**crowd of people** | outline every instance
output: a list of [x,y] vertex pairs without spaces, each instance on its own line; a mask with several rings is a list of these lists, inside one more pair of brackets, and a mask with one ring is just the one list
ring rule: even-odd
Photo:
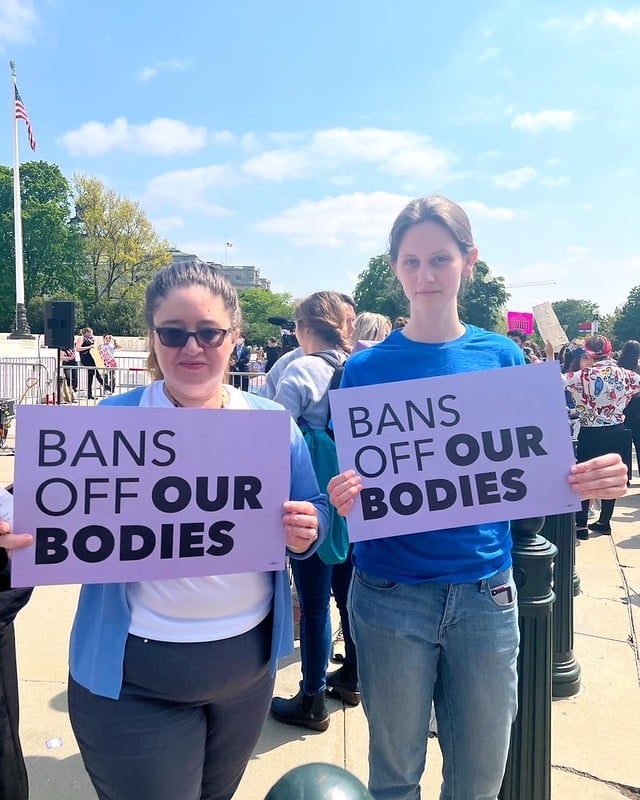
[[[69,714],[85,766],[100,800],[231,800],[269,713],[279,722],[325,731],[330,724],[325,695],[332,694],[351,706],[362,702],[369,728],[369,789],[375,800],[416,800],[424,768],[431,708],[435,707],[443,766],[442,798],[498,798],[517,704],[518,615],[508,520],[400,535],[391,525],[386,537],[346,544],[343,556],[323,556],[338,517],[347,521],[362,489],[362,478],[354,469],[324,471],[308,446],[308,434],[319,433],[330,459],[332,436],[327,391],[338,373],[342,389],[524,365],[529,357],[511,338],[464,323],[458,313],[459,294],[471,277],[478,252],[465,211],[446,197],[428,196],[410,202],[394,221],[389,238],[389,262],[410,306],[408,317],[392,321],[381,315],[357,312],[352,298],[335,292],[316,292],[298,303],[294,316],[299,347],[272,361],[260,394],[243,391],[250,361],[237,293],[216,269],[197,259],[175,263],[156,274],[146,290],[145,318],[150,338],[151,384],[102,401],[102,406],[183,409],[289,411],[290,483],[279,526],[300,602],[301,690],[292,698],[272,697],[278,660],[293,650],[293,619],[290,582],[287,570],[82,586],[70,645]],[[616,365],[603,337],[591,337],[584,342],[589,361],[564,377],[586,431],[591,418],[618,430],[625,400],[638,391],[638,377],[629,368]],[[567,482],[584,503],[597,496],[609,516],[616,498],[625,494],[628,476],[621,449],[609,438],[586,433],[578,441],[578,462],[568,471]],[[340,669],[327,674],[331,640],[329,605],[332,591],[339,609],[345,642],[345,661]],[[0,553],[33,546],[33,536],[0,521]],[[84,329],[76,349],[87,368],[95,342],[92,329]],[[24,789],[3,789],[4,757],[0,761],[0,794],[24,800]],[[616,393],[613,411],[601,402],[603,388],[608,397]],[[231,363],[240,381],[224,382]],[[212,463],[226,454],[212,453]]]
[[81,370],[86,373],[87,399],[94,399],[94,379],[98,382],[103,396],[108,396],[115,392],[117,361],[114,355],[120,346],[111,334],[103,334],[101,342],[97,340],[91,327],[83,327],[74,341],[73,347],[60,349],[60,359],[62,370],[59,380],[61,403],[78,403],[79,375]]

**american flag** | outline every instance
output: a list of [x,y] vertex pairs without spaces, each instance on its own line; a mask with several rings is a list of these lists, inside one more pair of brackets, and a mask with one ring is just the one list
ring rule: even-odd
[[17,86],[15,86],[15,115],[17,119],[25,120],[30,146],[34,152],[36,149],[36,140],[27,111],[25,107],[18,91]]

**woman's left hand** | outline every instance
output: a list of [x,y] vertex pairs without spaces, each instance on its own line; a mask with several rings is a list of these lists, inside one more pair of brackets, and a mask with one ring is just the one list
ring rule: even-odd
[[571,488],[579,494],[582,500],[597,498],[602,499],[614,499],[622,496],[626,493],[627,483],[627,468],[619,454],[612,453],[601,456],[573,465],[568,480]]
[[283,520],[286,536],[286,544],[288,549],[297,554],[305,553],[318,537],[318,518],[315,506],[309,501],[286,501],[283,505],[284,514]]

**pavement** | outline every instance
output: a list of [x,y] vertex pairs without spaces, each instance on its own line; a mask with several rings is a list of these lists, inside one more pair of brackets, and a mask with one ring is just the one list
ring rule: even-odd
[[[611,536],[595,535],[578,545],[575,557],[582,590],[574,602],[574,653],[582,671],[582,688],[575,697],[552,702],[552,795],[556,800],[579,797],[583,800],[608,800],[640,797],[640,760],[636,760],[640,744],[640,668],[637,637],[640,626],[640,479],[636,473],[630,491],[616,504]],[[92,800],[96,797],[85,774],[67,716],[66,691],[68,637],[78,593],[78,586],[37,587],[29,604],[19,614],[16,623],[21,712],[21,737],[31,784],[31,800]],[[234,800],[262,800],[271,786],[290,769],[308,762],[328,762],[345,768],[367,782],[367,727],[361,707],[349,708],[330,698],[331,721],[328,731],[320,734],[268,720]],[[441,759],[437,739],[429,739],[427,767],[422,782],[424,799],[439,797]],[[299,652],[297,646],[295,654],[283,663],[277,675],[276,693],[287,697],[296,693],[299,679]],[[13,478],[13,458],[7,448],[0,450],[0,485],[7,485]]]

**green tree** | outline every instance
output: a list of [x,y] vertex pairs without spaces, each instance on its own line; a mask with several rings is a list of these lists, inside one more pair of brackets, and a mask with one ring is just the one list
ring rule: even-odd
[[621,344],[630,339],[640,340],[640,284],[632,289],[625,303],[617,312],[615,321],[613,325],[613,332],[617,344]]
[[[86,263],[83,257],[81,237],[70,223],[71,187],[57,166],[43,161],[22,163],[20,171],[25,300],[28,316],[35,319],[36,315],[30,312],[30,305],[44,298],[71,299],[82,297],[86,291]],[[0,328],[7,330],[12,324],[15,307],[15,254],[13,200],[13,169],[0,165],[0,280],[3,290],[0,300]]]
[[473,277],[461,294],[460,303],[460,317],[465,322],[489,330],[495,330],[504,316],[506,303],[510,296],[504,285],[504,278],[491,276],[488,265],[484,261],[478,260],[475,265]]
[[89,268],[90,296],[92,306],[102,301],[122,301],[128,298],[140,299],[140,289],[145,286],[156,271],[171,261],[171,251],[168,243],[159,239],[146,215],[138,204],[105,187],[98,179],[83,175],[75,175],[74,180],[76,214],[81,223],[85,254]]
[[248,344],[259,346],[264,346],[268,337],[276,335],[276,330],[273,325],[267,321],[268,317],[282,317],[292,321],[293,317],[295,304],[291,295],[287,293],[273,293],[268,290],[260,288],[248,288],[239,291],[239,298],[245,322],[244,330]]
[[404,293],[391,268],[387,254],[381,254],[370,259],[366,268],[359,274],[353,295],[359,312],[367,311],[386,315],[393,321],[399,316],[408,315],[409,305]]
[[569,340],[578,337],[584,336],[584,333],[579,331],[578,324],[592,321],[594,317],[598,315],[598,304],[592,301],[572,299],[567,299],[562,301],[552,302],[552,306],[559,321],[565,330]]

